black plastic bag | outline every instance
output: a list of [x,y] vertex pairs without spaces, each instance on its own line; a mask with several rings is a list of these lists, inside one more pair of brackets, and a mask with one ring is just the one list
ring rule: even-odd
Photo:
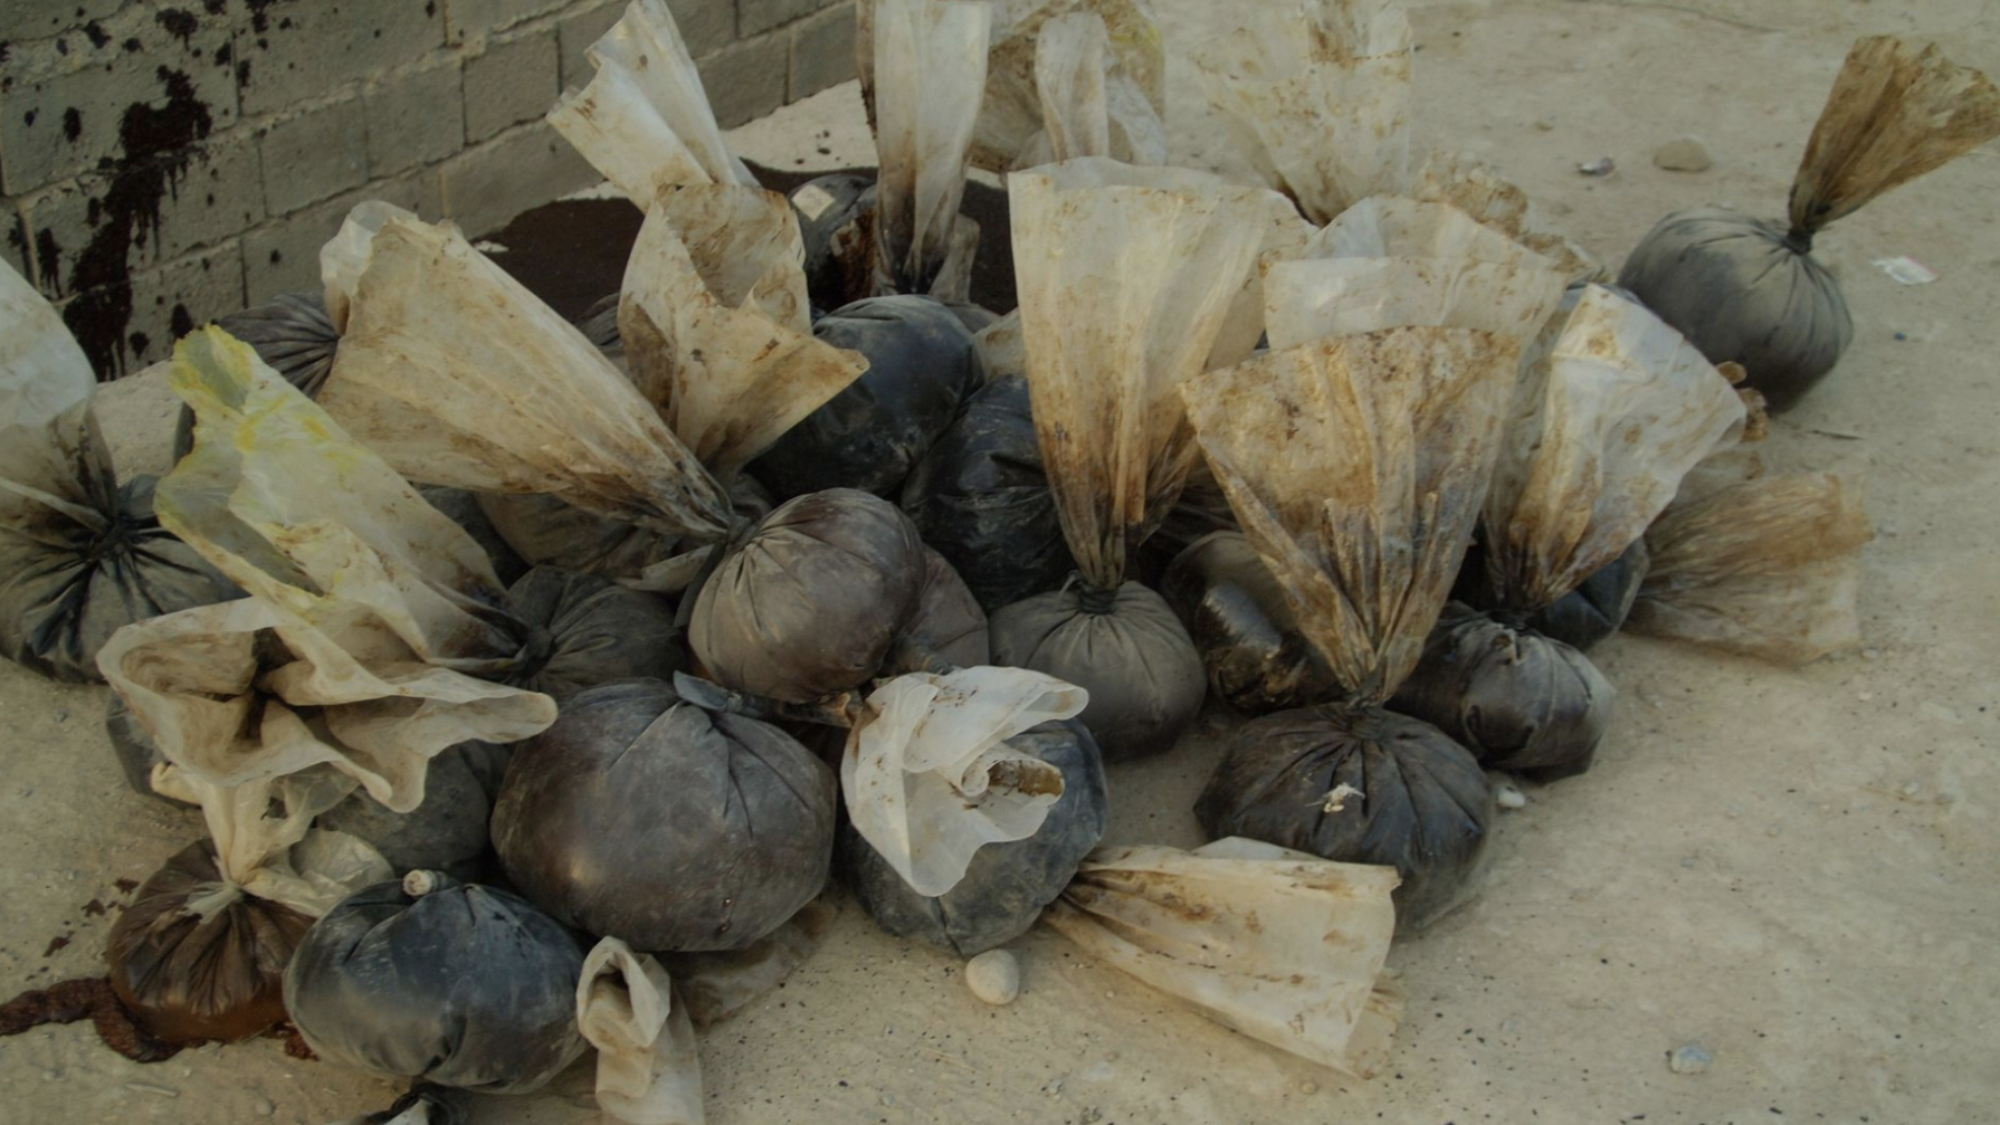
[[300,1034],[321,1059],[336,1066],[495,1094],[529,1093],[543,1086],[581,1053],[584,1045],[575,1023],[575,994],[584,954],[570,932],[526,901],[500,889],[461,882],[437,872],[416,871],[397,881],[374,884],[343,900],[315,923],[300,942],[284,979],[288,1008]]
[[1075,568],[1043,467],[1025,377],[1012,374],[986,383],[969,398],[960,414],[912,471],[902,494],[902,504],[927,542],[950,562],[988,612],[1035,594],[1056,589]]
[[820,892],[830,869],[837,787],[831,771],[782,730],[758,720],[684,703],[667,683],[636,679],[597,687],[569,699],[555,725],[517,750],[495,809],[491,832],[504,869],[521,892],[565,923],[654,952],[736,949],[762,939]]
[[668,678],[687,664],[672,602],[652,593],[630,589],[602,577],[550,567],[534,567],[508,588],[508,605],[513,615],[528,628],[519,671],[508,680],[513,685],[550,695],[560,702],[591,686],[616,680],[644,677]]
[[814,337],[833,346],[861,353],[869,361],[868,371],[782,436],[748,468],[778,497],[787,498],[827,488],[851,488],[894,496],[912,469],[951,422],[964,400],[980,386],[985,375],[974,337],[951,309],[930,297],[899,295],[858,301],[832,312],[814,326]]
[[961,881],[940,897],[921,896],[846,822],[840,830],[838,861],[844,876],[872,917],[889,932],[945,948],[968,957],[1003,944],[1026,932],[1072,879],[1081,861],[1100,841],[1108,823],[1106,781],[1097,747],[1087,728],[1075,721],[1044,723],[1005,741],[1009,748],[1028,752],[1062,770],[1064,790],[1038,832],[1023,840],[983,845],[975,854]]
[[1077,582],[1065,589],[1032,597],[994,612],[988,623],[995,665],[1031,668],[1085,689],[1091,698],[1081,718],[1095,737],[1107,763],[1166,751],[1199,709],[1207,686],[1201,658],[1182,623],[1157,593],[1133,581],[1111,592]]
[[166,762],[151,734],[115,691],[107,694],[105,725],[107,736],[128,786],[135,792],[181,807],[194,807],[191,803],[161,794],[152,786],[152,772],[155,766]]
[[795,703],[815,699],[860,685],[877,674],[918,604],[925,567],[923,546],[914,526],[893,504],[854,489],[833,489],[800,497],[779,507],[724,557],[696,595],[687,640],[706,674],[728,687]]
[[[316,397],[331,369],[340,335],[327,311],[322,292],[295,292],[279,294],[266,304],[224,316],[215,323],[238,340],[250,345],[264,362],[309,397]],[[195,418],[193,410],[183,405],[178,414],[173,444],[173,457],[177,461],[193,449]]]
[[923,654],[955,667],[971,667],[991,663],[987,616],[952,566],[936,550],[924,549],[925,567],[916,611],[904,629],[902,639]]
[[1572,646],[1455,602],[1447,608],[1428,639],[1423,657],[1389,705],[1434,724],[1471,752],[1485,767],[1516,772],[1537,781],[1552,781],[1587,771],[1609,722],[1614,690],[1592,663]]
[[1738,361],[1774,412],[1788,408],[1832,369],[1854,334],[1851,316],[1834,278],[1810,254],[1816,233],[1874,198],[2000,135],[2000,92],[1983,74],[1951,64],[1934,45],[1916,53],[1891,36],[1857,39],[1828,96],[1792,184],[1788,220],[1784,225],[1713,207],[1680,212],[1661,221],[1631,253],[1618,279],[1713,362]]
[[1281,588],[1255,549],[1240,532],[1218,531],[1196,540],[1167,567],[1159,592],[1186,627],[1203,662],[1211,691],[1239,711],[1253,716],[1304,706],[1339,696],[1339,687],[1328,664],[1299,629]]
[[824,308],[836,308],[849,303],[849,294],[865,289],[867,274],[867,224],[872,223],[876,202],[875,177],[860,173],[838,172],[818,177],[790,191],[788,198],[797,216],[805,247],[804,268],[812,304]]
[[421,485],[417,490],[430,505],[449,517],[469,534],[488,555],[496,575],[503,584],[512,584],[528,570],[529,566],[499,533],[483,510],[478,494],[466,490],[437,486]]
[[316,827],[342,832],[363,840],[381,854],[398,875],[414,870],[438,870],[462,879],[479,875],[487,850],[491,800],[475,766],[476,756],[486,744],[463,744],[447,749],[431,759],[426,770],[423,803],[408,813],[393,812],[362,789],[316,819]]
[[[648,567],[679,555],[688,548],[677,536],[585,510],[552,495],[481,493],[476,497],[480,508],[499,538],[531,566],[543,565],[613,578],[633,578],[641,575]],[[722,481],[735,513],[754,523],[774,506],[762,485],[746,475],[735,474]]]
[[[1526,628],[1585,652],[1620,629],[1634,605],[1649,568],[1650,557],[1643,539],[1634,542],[1623,554],[1585,579],[1575,590],[1528,616],[1523,623]],[[1498,603],[1489,586],[1483,545],[1476,539],[1467,556],[1453,591],[1453,599],[1477,609],[1492,610]]]
[[255,1035],[286,1018],[282,976],[294,950],[313,920],[284,906],[247,896],[227,883],[217,866],[213,846],[204,840],[178,852],[144,883],[112,925],[106,952],[112,989],[147,1032],[169,1044],[188,1044],[206,1040],[235,1041]]
[[1222,759],[1194,808],[1210,837],[1243,836],[1345,862],[1395,866],[1403,878],[1395,893],[1398,929],[1420,929],[1461,901],[1480,863],[1495,805],[1485,774],[1469,752],[1429,724],[1372,706],[1329,705],[1280,712],[1247,722],[1230,736]]
[[188,546],[161,527],[153,511],[154,477],[144,475],[119,486],[88,405],[77,408],[83,415],[58,420],[60,450],[73,471],[60,480],[42,480],[38,485],[65,503],[66,508],[28,502],[19,524],[0,528],[0,654],[52,678],[72,682],[102,682],[95,655],[112,633],[132,622],[242,596],[234,586]]

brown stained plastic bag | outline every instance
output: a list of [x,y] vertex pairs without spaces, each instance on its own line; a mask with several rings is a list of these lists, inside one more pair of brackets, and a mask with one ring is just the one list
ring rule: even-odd
[[1267,355],[1191,380],[1181,392],[1208,463],[1252,543],[1271,565],[1306,636],[1325,653],[1339,681],[1357,702],[1385,701],[1412,669],[1445,602],[1485,495],[1519,352],[1517,341],[1478,330],[1412,326],[1322,341]]
[[1112,53],[1109,34],[1102,16],[1087,10],[1070,12],[1052,19],[1043,26],[1035,44],[1034,76],[1044,130],[1030,141],[1017,160],[1017,167],[1024,168],[1086,156],[1106,157],[1137,165],[1165,165],[1169,154],[1166,130],[1159,111]]
[[753,174],[728,152],[692,56],[664,0],[633,0],[621,18],[586,53],[597,73],[583,90],[566,92],[546,119],[600,172],[641,209],[649,208],[662,187],[703,182],[757,184]]
[[941,0],[875,0],[872,31],[875,104],[874,124],[880,165],[871,268],[873,297],[897,293],[927,293],[947,301],[968,299],[969,261],[947,265],[948,256],[976,249],[976,225],[959,215],[967,168],[967,155],[981,103],[992,14],[988,4]]
[[725,492],[632,385],[580,332],[468,244],[454,226],[425,224],[387,204],[363,203],[321,254],[329,305],[345,333],[318,403],[350,433],[411,480],[487,492],[551,494],[596,514],[703,543],[724,539],[732,521]]
[[1191,851],[1162,847],[1101,848],[1083,864],[1074,882],[1044,915],[1044,921],[1094,956],[1193,1006],[1226,1027],[1342,1073],[1368,1078],[1385,1063],[1402,1009],[1401,993],[1384,969],[1396,920],[1390,894],[1399,881],[1394,868],[1333,862],[1242,838],[1228,838]]
[[252,595],[247,600],[175,613],[124,628],[104,647],[99,667],[151,733],[185,785],[204,784],[238,800],[245,786],[277,783],[322,766],[347,784],[324,807],[358,783],[391,811],[408,812],[420,805],[429,758],[468,739],[507,743],[537,733],[555,719],[555,704],[544,696],[472,678],[507,665],[520,647],[495,608],[503,595],[485,554],[473,540],[240,343],[211,327],[178,344],[172,384],[200,416],[199,445],[158,487],[161,521]]
[[740,185],[696,185],[666,189],[651,207],[627,263],[619,309],[619,329],[634,382],[680,440],[700,462],[721,475],[740,468],[867,370],[866,358],[814,339],[800,257],[803,251],[795,214],[784,196]]
[[1571,282],[1598,280],[1604,273],[1603,265],[1569,238],[1544,228],[1524,190],[1499,176],[1491,167],[1466,156],[1433,152],[1426,160],[1406,190],[1409,197],[1420,202],[1447,204],[1549,260]]
[[1271,186],[1287,193],[1314,224],[1325,224],[1358,200],[1376,193],[1403,191],[1409,172],[1408,119],[1413,38],[1401,0],[1307,0],[1291,3],[1242,6],[1241,27],[1196,49],[1192,57],[1211,101],[1251,127],[1276,175]]
[[1525,342],[1535,338],[1560,300],[1564,283],[1562,275],[1533,263],[1507,264],[1459,259],[1392,257],[1342,257],[1277,262],[1264,272],[1265,329],[1271,349],[1281,350],[1328,336],[1355,334],[1408,325],[1478,328]]
[[1858,39],[1847,58],[1815,126],[1790,192],[1789,217],[1793,230],[1810,234],[1896,187],[1938,167],[2000,135],[2000,91],[1983,73],[1950,63],[1934,44],[1917,53],[1895,37],[1876,36]]
[[1372,196],[1354,204],[1312,236],[1300,258],[1388,257],[1452,259],[1508,264],[1545,269],[1555,268],[1552,262],[1519,243],[1501,229],[1483,224],[1452,204],[1420,201],[1398,196]]
[[678,1002],[668,973],[652,955],[634,953],[622,940],[602,938],[585,958],[576,993],[578,1030],[597,1051],[595,1094],[606,1121],[624,1125],[703,1125],[704,1111],[700,1067],[692,1024],[685,1004]]
[[1487,565],[1502,600],[1513,609],[1530,613],[1552,604],[1623,553],[1670,503],[1686,474],[1716,448],[1734,443],[1745,422],[1745,407],[1731,386],[1686,340],[1641,306],[1591,285],[1567,323],[1546,366],[1530,372],[1518,387],[1485,507]]
[[885,680],[866,698],[867,718],[853,729],[841,763],[841,788],[852,824],[868,844],[919,894],[937,898],[961,881],[975,853],[982,845],[1025,839],[1038,831],[1065,787],[1060,770],[1007,744],[1009,739],[1040,724],[1073,718],[1084,710],[1089,695],[1082,689],[1030,669],[981,666],[941,674],[914,673]]
[[1175,389],[1203,369],[1258,253],[1263,231],[1261,192],[1178,170],[1153,170],[1088,158],[1009,176],[1023,336],[1037,431],[1066,539],[1088,584],[1111,591],[1124,581],[1127,556],[1173,504],[1198,456]]
[[[1113,157],[1139,164],[1144,153],[1119,150],[1117,137],[1141,127],[1119,128],[1122,120],[1164,115],[1166,63],[1163,38],[1144,0],[994,0],[984,93],[969,154],[973,166],[1002,173],[1019,167],[1045,125],[1036,72],[1041,37],[1049,22],[1074,14],[1095,15],[1106,27],[1113,87],[1126,87],[1146,104],[1146,110],[1124,108],[1125,92],[1113,97]],[[873,29],[881,0],[857,0],[857,63],[865,102],[872,122],[878,114]]]
[[1696,642],[1794,667],[1859,645],[1861,636],[1856,602],[1861,549],[1873,536],[1857,487],[1832,473],[1802,473],[1764,477],[1727,487],[1668,509],[1645,535],[1653,563],[1627,624],[1632,631]]

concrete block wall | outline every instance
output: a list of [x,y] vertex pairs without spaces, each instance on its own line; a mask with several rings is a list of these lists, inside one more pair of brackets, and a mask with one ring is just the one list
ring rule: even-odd
[[[198,324],[289,290],[318,288],[317,252],[357,201],[383,198],[431,218],[451,218],[475,238],[531,207],[600,178],[541,119],[562,91],[590,80],[586,50],[622,13],[628,0],[0,0],[0,254],[55,302],[105,379],[163,359],[174,338]],[[721,124],[732,127],[852,77],[854,17],[850,0],[666,0],[695,55]]]

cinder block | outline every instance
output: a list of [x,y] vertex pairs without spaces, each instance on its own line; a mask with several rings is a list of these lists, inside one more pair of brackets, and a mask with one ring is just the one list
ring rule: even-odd
[[282,292],[320,289],[319,254],[357,203],[381,199],[417,213],[423,219],[434,221],[442,216],[437,171],[423,168],[402,176],[378,181],[248,231],[241,240],[247,304],[262,304]]
[[387,76],[364,91],[369,175],[379,177],[450,156],[465,144],[464,103],[459,59],[451,57],[435,64]]
[[444,43],[444,5],[426,0],[348,0],[338,3],[316,2],[275,5],[253,14],[251,25],[240,34],[235,47],[239,66],[247,65],[240,94],[243,112],[253,114],[274,113],[304,100],[321,97],[344,85],[410,65]]
[[[14,45],[0,74],[11,81],[0,95],[0,175],[6,194],[18,195],[98,168],[101,161],[146,156],[204,138],[232,124],[238,115],[229,21],[215,17],[189,16],[189,23],[172,25],[187,32],[185,40],[155,19],[151,6],[136,5],[99,25],[100,36],[66,33],[57,39]],[[57,51],[57,42],[67,44],[67,54]]]
[[700,73],[718,122],[724,128],[730,128],[766,114],[785,104],[791,42],[789,32],[780,31],[730,46],[699,62]]
[[603,178],[545,122],[539,121],[514,128],[445,162],[441,167],[445,213],[473,239],[497,230],[520,212],[576,190],[599,183]]
[[[45,190],[25,200],[28,225],[37,252],[42,290],[53,298],[103,283],[108,273],[134,273],[180,257],[197,248],[223,243],[265,216],[256,147],[248,138],[233,138],[187,151],[181,161],[114,176],[89,176]],[[89,274],[79,274],[79,264],[90,261]]]
[[855,52],[856,21],[855,10],[850,4],[818,12],[791,27],[792,47],[788,101],[796,101],[857,76]]
[[99,22],[100,34],[105,33],[101,23],[125,6],[124,0],[8,0],[0,9],[0,40],[14,43],[66,33],[84,43],[90,41],[89,24]]
[[448,23],[448,32],[451,43],[462,42],[506,29],[526,20],[563,9],[571,0],[443,0]]
[[[594,73],[586,58],[587,49],[617,22],[627,8],[629,0],[607,0],[603,3],[589,3],[564,17],[559,26],[562,56],[562,82],[565,88],[578,88],[588,83]],[[725,46],[735,38],[735,11],[732,0],[667,0],[667,4],[692,56],[699,58]]]
[[739,0],[738,34],[746,38],[783,25],[838,3],[851,7],[842,0]]
[[341,100],[306,110],[272,124],[261,132],[264,191],[267,211],[273,215],[283,215],[364,183],[368,179],[366,118],[361,96],[351,94]]
[[466,139],[470,144],[485,140],[511,126],[540,118],[551,108],[560,92],[557,32],[553,25],[489,39],[483,52],[466,58],[464,66],[464,114]]
[[243,276],[239,245],[233,241],[134,275],[127,286],[97,288],[75,295],[61,306],[63,317],[103,379],[134,372],[167,357],[177,336],[243,306]]

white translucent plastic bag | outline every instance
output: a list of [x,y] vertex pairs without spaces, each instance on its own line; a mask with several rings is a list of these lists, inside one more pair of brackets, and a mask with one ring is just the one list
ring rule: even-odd
[[1691,641],[1795,667],[1858,646],[1861,640],[1857,604],[1862,549],[1873,536],[1857,485],[1831,473],[1798,473],[1767,476],[1725,487],[1671,506],[1645,534],[1652,563],[1627,623],[1630,631]]
[[957,885],[981,845],[1025,839],[1038,831],[1065,787],[1060,769],[1032,755],[1005,746],[1006,740],[1044,722],[1070,719],[1081,713],[1089,699],[1085,690],[1029,669],[980,666],[942,674],[916,673],[885,680],[866,698],[867,717],[852,730],[841,764],[841,787],[854,828],[918,894],[937,898]]
[[1525,191],[1482,162],[1463,155],[1432,152],[1413,178],[1406,194],[1419,202],[1447,204],[1549,260],[1571,282],[1596,280],[1606,272],[1599,261],[1573,241],[1546,226]]
[[1508,263],[1420,257],[1343,257],[1285,261],[1272,264],[1264,273],[1265,329],[1271,349],[1281,350],[1327,336],[1348,335],[1412,325],[1478,328],[1525,342],[1534,338],[1562,299],[1563,275],[1532,263]]
[[969,283],[969,261],[947,269],[954,247],[977,246],[976,225],[969,239],[959,230],[971,222],[959,215],[967,169],[967,156],[982,99],[992,12],[989,4],[946,0],[875,0],[872,34],[875,84],[875,131],[880,165],[872,263],[874,295],[902,292],[929,293],[944,300],[965,300],[962,283]]
[[681,442],[704,465],[720,475],[741,467],[867,370],[866,358],[813,337],[804,276],[799,264],[803,250],[795,213],[782,195],[740,185],[707,184],[665,189],[650,209],[628,260],[619,307],[619,328],[632,378]]
[[576,992],[578,1029],[597,1052],[595,1096],[606,1120],[624,1125],[700,1125],[704,1120],[702,1083],[694,1032],[684,1005],[676,1003],[669,975],[653,956],[636,953],[617,938],[604,938],[586,955]]
[[0,262],[0,440],[10,446],[28,439],[25,432],[44,425],[90,396],[97,382],[89,361],[52,305],[6,262]]
[[1286,0],[1241,6],[1238,28],[1195,49],[1192,58],[1211,101],[1253,130],[1277,179],[1270,185],[1290,195],[1314,224],[1325,223],[1367,195],[1404,190],[1409,172],[1408,122],[1413,40],[1402,0]]
[[1078,9],[1045,22],[1035,44],[1034,75],[1043,128],[1025,147],[1015,163],[1020,169],[1087,156],[1106,157],[1137,165],[1164,165],[1168,158],[1168,140],[1160,111],[1114,53],[1104,19],[1096,12]]
[[596,72],[586,88],[566,92],[546,118],[585,158],[639,208],[648,208],[661,187],[708,182],[755,185],[757,181],[742,163],[728,152],[696,66],[664,0],[633,0],[621,18],[586,53]]
[[162,754],[185,777],[225,790],[325,766],[353,780],[393,811],[409,812],[421,803],[430,758],[463,741],[511,742],[536,734],[554,721],[555,705],[549,697],[474,678],[513,661],[522,642],[499,609],[503,595],[487,557],[474,541],[241,343],[209,327],[179,343],[171,382],[198,414],[197,447],[157,487],[159,520],[251,596],[135,623],[115,633],[99,655],[100,669],[153,736]]
[[1092,157],[1009,176],[1013,240],[1026,364],[1038,437],[1062,527],[1085,581],[1104,590],[1123,583],[1127,553],[1174,503],[1197,457],[1175,389],[1204,368],[1251,273],[1266,233],[1265,192],[1180,169],[1142,169]]
[[732,523],[727,494],[634,387],[577,329],[469,245],[454,225],[428,224],[385,204],[363,203],[321,255],[329,308],[345,329],[331,372],[316,401],[350,433],[410,480],[486,492],[551,494],[595,514],[701,543],[720,541]]
[[[1119,149],[1119,137],[1145,131],[1144,118],[1164,115],[1166,65],[1164,39],[1145,0],[990,0],[992,15],[983,97],[969,154],[973,166],[997,173],[1033,164],[1029,150],[1046,126],[1036,71],[1044,31],[1051,22],[1076,14],[1094,15],[1106,28],[1108,90],[1107,107],[1112,116],[1112,158],[1144,164],[1144,153]],[[873,29],[881,0],[857,0],[857,61],[864,100],[872,121],[878,116]],[[1133,96],[1145,104],[1143,108],[1127,104]]]
[[1246,534],[1273,571],[1306,637],[1325,653],[1336,679],[1357,703],[1386,701],[1413,669],[1449,594],[1486,493],[1521,350],[1516,340],[1474,328],[1400,327],[1367,334],[1330,338],[1267,354],[1190,380],[1181,390],[1203,454]]
[[1385,1063],[1402,1008],[1401,993],[1384,969],[1396,920],[1390,894],[1400,881],[1395,868],[1335,862],[1234,836],[1191,851],[1165,847],[1100,848],[1082,864],[1076,878],[1042,918],[1096,958],[1190,1004],[1226,1027],[1339,1072],[1368,1077]]
[[1360,200],[1325,225],[1309,240],[1301,258],[1395,257],[1477,261],[1549,269],[1555,265],[1513,239],[1504,230],[1481,223],[1471,215],[1449,203],[1421,201],[1405,197],[1381,195]]
[[1494,589],[1507,606],[1531,613],[1553,603],[1624,552],[1673,499],[1685,475],[1715,449],[1733,443],[1745,423],[1745,407],[1732,386],[1682,336],[1641,306],[1594,284],[1588,288],[1558,339],[1548,363],[1529,371],[1518,388],[1485,508],[1487,563]]
[[217,867],[225,881],[212,896],[189,901],[186,912],[207,917],[244,894],[286,906],[315,918],[362,888],[395,877],[393,867],[369,844],[346,833],[313,827],[313,819],[341,803],[358,786],[354,779],[325,765],[290,774],[267,773],[226,787],[212,785],[185,771],[175,771],[174,794],[199,805],[215,849]]

